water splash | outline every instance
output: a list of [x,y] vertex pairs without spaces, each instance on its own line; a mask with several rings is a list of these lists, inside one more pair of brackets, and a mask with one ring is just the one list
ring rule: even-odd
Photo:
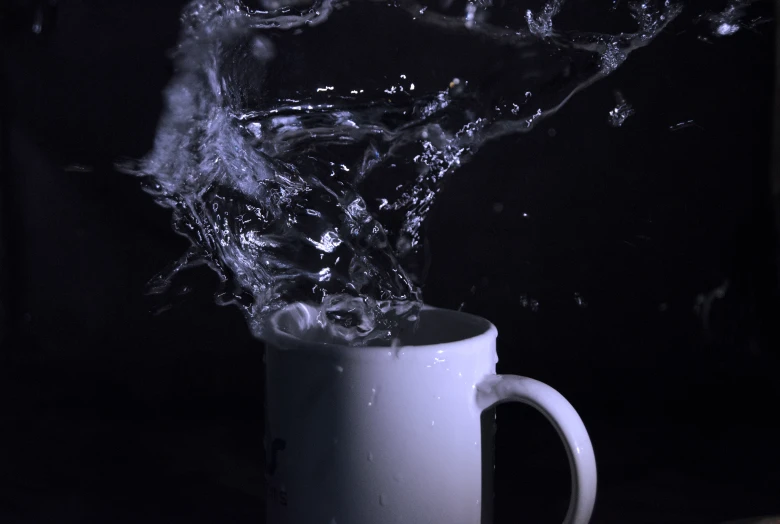
[[562,5],[562,0],[551,0],[544,5],[541,11],[538,15],[534,15],[530,9],[526,11],[526,18],[529,30],[534,35],[543,38],[553,35],[552,18],[558,14]]
[[722,12],[707,12],[699,18],[709,22],[713,35],[720,37],[733,35],[744,26],[742,20],[746,13],[747,8],[757,0],[730,0]]
[[520,305],[524,308],[529,309],[533,312],[538,312],[539,308],[539,301],[533,298],[528,297],[526,294],[520,294],[519,301]]
[[[173,55],[176,73],[165,91],[166,104],[151,153],[138,162],[123,164],[123,171],[146,177],[146,189],[158,203],[173,210],[173,228],[191,241],[191,249],[150,283],[150,291],[164,293],[179,270],[205,263],[220,275],[219,304],[238,304],[256,336],[261,336],[269,314],[294,301],[317,306],[313,320],[354,344],[365,344],[373,338],[390,340],[400,318],[414,318],[422,304],[414,259],[420,252],[422,224],[447,178],[477,153],[484,143],[508,134],[528,132],[562,108],[571,97],[617,69],[634,51],[648,44],[682,10],[680,4],[643,2],[628,5],[637,26],[612,34],[555,30],[552,21],[565,5],[562,0],[548,2],[539,15],[527,14],[526,27],[495,23],[504,15],[488,2],[468,3],[464,14],[450,15],[447,6],[437,8],[408,0],[396,0],[392,5],[369,1],[348,6],[340,0],[320,0],[310,5],[270,2],[257,8],[235,0],[192,1],[183,11],[181,34]],[[440,69],[449,71],[446,78],[423,67],[414,75],[399,71],[395,77],[387,66],[377,78],[364,71],[334,71],[350,61],[341,60],[319,74],[298,75],[308,67],[294,62],[298,47],[322,34],[326,21],[348,27],[350,12],[369,13],[368,19],[400,24],[396,35],[415,30],[454,36],[480,49],[484,59],[443,61]],[[378,61],[391,43],[377,38],[359,44],[375,46]],[[485,76],[482,65],[503,56],[502,70]],[[408,64],[413,69],[417,61],[413,55]],[[445,47],[443,54],[458,55]]]
[[627,118],[633,115],[635,111],[631,105],[625,100],[621,93],[617,92],[615,93],[616,105],[609,113],[609,122],[612,127],[621,127]]
[[574,301],[577,306],[581,308],[585,308],[589,305],[588,304],[584,297],[579,293],[575,291],[574,296]]
[[692,120],[685,120],[687,121],[682,121],[675,124],[669,126],[670,131],[677,131],[688,128],[692,127],[696,127],[700,129],[702,127],[698,125]]
[[703,330],[707,335],[711,335],[711,312],[714,305],[717,301],[726,297],[730,284],[729,280],[725,280],[722,284],[706,292],[701,293],[696,296],[694,307],[694,311],[700,318]]

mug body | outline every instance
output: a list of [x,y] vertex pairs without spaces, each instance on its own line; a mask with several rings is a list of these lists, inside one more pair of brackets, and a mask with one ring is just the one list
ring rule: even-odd
[[424,308],[416,332],[401,334],[401,345],[394,347],[353,347],[324,342],[309,333],[299,333],[294,318],[286,323],[283,311],[275,320],[273,333],[268,336],[266,354],[266,386],[267,522],[271,524],[409,524],[422,523],[473,524],[489,521],[492,499],[492,450],[493,420],[476,403],[476,386],[487,375],[496,373],[496,329],[486,320],[460,312]]

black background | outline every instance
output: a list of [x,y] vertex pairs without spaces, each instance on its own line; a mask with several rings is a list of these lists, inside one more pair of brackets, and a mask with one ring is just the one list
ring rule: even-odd
[[[774,54],[773,22],[704,43],[708,26],[691,22],[708,4],[692,4],[675,24],[610,77],[580,95],[532,133],[491,143],[447,185],[428,222],[431,264],[424,291],[428,304],[473,312],[492,320],[499,327],[499,372],[524,374],[549,383],[570,399],[590,430],[599,466],[599,495],[592,523],[710,523],[780,512],[780,366],[777,231],[771,197]],[[174,307],[155,315],[164,304],[143,294],[146,281],[182,253],[187,243],[171,231],[169,212],[156,206],[135,179],[112,169],[117,158],[141,156],[150,149],[172,65],[164,53],[176,43],[181,2],[64,0],[60,3],[7,0],[2,6],[2,187],[2,349],[0,353],[0,522],[260,522],[264,520],[262,426],[263,386],[262,344],[251,337],[238,310],[213,305],[216,276],[201,268],[181,277],[194,291],[173,300]],[[553,429],[532,409],[509,404],[498,411],[496,505],[498,522],[555,523],[565,515],[569,484],[567,459]],[[606,123],[618,88],[637,112],[616,130]],[[697,313],[697,298],[725,285],[725,294]],[[31,32],[35,9],[41,8],[43,31]],[[757,4],[764,16],[773,16],[771,2]],[[669,127],[690,120],[695,124],[674,131]],[[524,305],[523,297],[538,301],[538,309]]]

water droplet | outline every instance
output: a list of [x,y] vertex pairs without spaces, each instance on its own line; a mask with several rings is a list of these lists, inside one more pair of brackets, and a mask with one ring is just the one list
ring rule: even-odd
[[40,34],[42,30],[43,24],[43,8],[39,5],[35,12],[34,19],[32,27],[32,32],[36,34]]
[[267,38],[259,36],[256,36],[254,39],[251,52],[256,59],[266,62],[274,58],[275,54],[275,49],[271,40]]
[[336,364],[335,369],[338,373],[343,373],[344,369],[343,366],[337,365]]
[[701,128],[700,126],[696,125],[694,121],[692,120],[686,120],[688,121],[684,121],[674,124],[669,127],[670,131],[676,131],[687,128],[692,127],[697,127]]
[[400,338],[396,337],[391,342],[391,352],[393,356],[397,359],[401,357],[403,349]]
[[533,312],[537,312],[539,309],[539,304],[538,300],[531,298],[524,294],[519,296],[520,305],[524,308],[529,309]]
[[[80,164],[70,164],[63,169],[67,172],[84,173],[89,173],[94,171],[94,168],[92,166]],[[159,190],[159,184],[152,184],[152,188]]]
[[375,405],[377,398],[377,389],[372,387],[371,392],[371,396],[369,401],[368,402],[368,406],[370,407],[374,405]]
[[635,113],[635,112],[631,105],[627,103],[620,92],[615,92],[616,105],[609,113],[609,122],[612,127],[621,127],[625,121],[627,119]]
[[[530,8],[526,13],[526,19],[530,32],[538,37],[543,38],[551,36],[553,32],[552,18],[559,12],[563,0],[551,0],[543,6],[541,11],[538,15],[534,15]],[[526,93],[527,97],[531,93]]]
[[372,452],[368,452],[367,455],[367,461],[372,463],[374,462],[374,458]]
[[385,506],[387,503],[387,499],[385,495],[383,494],[382,493],[379,497],[379,503],[381,506]]
[[717,27],[716,33],[720,36],[726,36],[731,35],[735,33],[740,29],[739,25],[735,24],[726,23],[724,22]]
[[586,308],[588,304],[587,303],[585,299],[577,292],[574,293],[574,298],[575,302],[578,306],[582,308]]

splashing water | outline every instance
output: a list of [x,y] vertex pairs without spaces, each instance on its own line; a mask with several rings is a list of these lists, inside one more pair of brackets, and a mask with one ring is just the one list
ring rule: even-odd
[[618,91],[615,93],[616,105],[609,113],[609,122],[612,127],[621,127],[627,118],[633,115],[635,111],[632,107]]
[[541,11],[538,15],[534,15],[530,8],[526,13],[526,18],[530,32],[534,35],[540,37],[548,37],[553,35],[552,19],[560,11],[562,4],[562,0],[555,0],[546,3]]
[[719,37],[732,35],[738,31],[742,26],[740,21],[744,17],[746,9],[756,0],[730,0],[728,4],[723,11],[715,13],[712,12],[704,14],[701,18],[709,22],[714,35]]
[[[406,0],[391,4],[367,1],[349,6],[337,0],[253,7],[235,0],[194,1],[183,10],[181,35],[173,55],[176,73],[165,92],[167,106],[158,128],[153,150],[141,161],[123,166],[124,171],[145,177],[147,190],[161,205],[172,208],[174,229],[193,244],[184,256],[150,283],[152,293],[165,291],[178,271],[204,262],[217,272],[223,284],[217,301],[241,307],[255,336],[261,336],[268,314],[297,301],[317,306],[316,321],[355,345],[390,339],[399,322],[415,318],[422,302],[414,261],[420,252],[422,223],[448,176],[471,158],[485,142],[508,134],[527,132],[558,110],[578,92],[616,70],[632,52],[648,44],[682,10],[679,4],[642,2],[628,4],[636,26],[612,35],[553,29],[553,19],[565,6],[562,0],[547,3],[537,15],[529,11],[524,22],[484,2],[469,2],[465,9],[452,5],[437,8]],[[400,70],[385,50],[404,46],[404,31],[434,31],[444,47],[434,72],[423,50]],[[398,28],[373,39],[351,25],[350,11]],[[375,76],[346,57],[351,52],[378,61],[389,58]],[[332,58],[314,74],[303,75],[307,55]],[[458,55],[460,45],[485,58],[467,61]],[[484,72],[485,63],[501,63],[500,69]],[[374,48],[372,56],[355,46]],[[333,49],[317,53],[323,45]]]

